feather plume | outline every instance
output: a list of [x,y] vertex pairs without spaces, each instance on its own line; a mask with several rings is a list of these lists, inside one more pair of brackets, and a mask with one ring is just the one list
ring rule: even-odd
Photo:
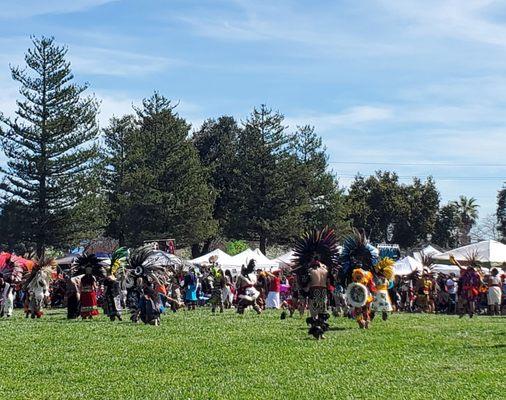
[[384,276],[386,279],[391,280],[393,279],[395,275],[394,266],[395,262],[391,258],[385,257],[378,262],[375,267],[374,266],[376,272]]
[[110,269],[109,270],[110,274],[115,275],[121,270],[122,273],[124,273],[124,268],[127,262],[128,253],[128,249],[125,247],[121,247],[116,249],[113,253],[111,257]]
[[339,249],[337,239],[334,230],[327,227],[320,230],[312,230],[306,233],[300,238],[296,242],[294,246],[294,253],[293,258],[295,262],[295,269],[301,268],[303,269],[308,267],[313,261],[316,258],[330,269],[338,265]]
[[162,285],[168,283],[171,277],[175,273],[176,269],[183,269],[186,265],[181,259],[171,254],[157,250],[153,250],[152,245],[146,245],[131,251],[126,268],[126,272],[127,286],[132,286],[137,278],[141,278],[145,281]]
[[86,273],[86,268],[91,268],[91,273],[98,279],[106,277],[106,271],[104,267],[100,263],[98,259],[95,254],[89,254],[83,253],[82,255],[78,256],[75,262],[75,265],[73,269],[75,275],[81,275]]
[[57,269],[57,264],[55,259],[50,257],[42,257],[34,259],[34,265],[30,273],[26,275],[23,281],[23,286],[25,289],[31,286],[34,282],[42,280],[49,284],[52,278],[52,272]]

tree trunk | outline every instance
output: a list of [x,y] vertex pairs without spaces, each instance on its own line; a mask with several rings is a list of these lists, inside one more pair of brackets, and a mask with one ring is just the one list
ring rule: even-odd
[[201,255],[203,255],[209,253],[210,247],[212,243],[212,239],[209,239],[205,241],[203,247],[201,251]]
[[261,234],[259,244],[260,250],[264,255],[266,254],[267,238],[264,234]]
[[196,244],[192,244],[191,247],[192,258],[196,258],[200,256],[201,252],[200,247],[200,243],[194,243]]

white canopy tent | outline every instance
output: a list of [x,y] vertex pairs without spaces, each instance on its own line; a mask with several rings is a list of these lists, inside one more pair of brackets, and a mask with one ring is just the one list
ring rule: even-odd
[[433,257],[442,253],[434,247],[430,245],[428,245],[421,250],[413,253],[413,258],[421,262],[423,256],[428,256]]
[[251,250],[253,249],[248,249],[232,257],[230,265],[240,267],[247,264],[251,259],[255,260],[257,269],[268,270],[277,269],[279,266],[279,264],[273,260],[268,259],[259,249]]
[[272,261],[277,263],[280,267],[288,267],[292,266],[293,262],[294,253],[292,249],[290,251],[272,260]]
[[487,240],[468,245],[433,256],[435,261],[441,264],[450,264],[450,255],[453,255],[457,261],[463,265],[466,265],[468,256],[475,254],[477,260],[481,266],[489,267],[500,266],[506,263],[506,245],[493,240]]
[[458,277],[460,274],[460,268],[454,265],[437,264],[433,264],[435,265],[431,266],[431,271],[448,275],[452,273],[453,273]]
[[423,266],[421,262],[412,257],[408,256],[397,261],[394,265],[395,274],[401,276],[408,275],[414,271],[418,271],[423,272]]
[[216,249],[207,254],[188,261],[191,263],[198,265],[206,265],[210,264],[208,259],[213,256],[217,256],[217,263],[223,267],[231,265],[234,265],[232,261],[233,257],[229,255],[220,249]]

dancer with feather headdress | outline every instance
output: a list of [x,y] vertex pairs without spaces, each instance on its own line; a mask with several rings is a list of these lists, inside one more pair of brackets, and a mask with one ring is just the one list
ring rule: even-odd
[[52,273],[57,265],[54,258],[39,258],[35,263],[30,273],[26,279],[23,285],[28,295],[29,310],[31,318],[40,318],[43,314],[43,309],[46,299],[49,298],[49,285],[52,278]]
[[121,274],[127,259],[128,251],[125,247],[120,247],[114,251],[111,257],[110,265],[107,269],[107,275],[103,282],[104,290],[104,313],[113,321],[117,319],[122,322],[121,313],[122,315],[121,292],[121,286],[119,281],[116,276],[118,272]]
[[308,325],[310,325],[309,334],[314,336],[317,339],[324,339],[324,333],[328,328],[327,320],[329,315],[327,312],[327,297],[328,299],[327,287],[331,274],[328,272],[338,264],[338,245],[336,236],[334,230],[327,228],[320,230],[313,230],[307,233],[296,242],[294,248],[294,254],[295,266],[294,271],[297,275],[297,279],[300,287],[306,288],[309,293],[309,304],[310,316],[307,320]]
[[97,294],[98,282],[105,277],[106,273],[105,269],[101,264],[95,254],[88,254],[84,253],[77,258],[75,269],[75,275],[83,275],[80,280],[79,288],[80,292],[81,314],[82,319],[92,319],[92,317],[99,314],[97,299]]
[[158,250],[154,250],[150,244],[131,251],[128,262],[125,267],[125,276],[127,291],[127,303],[131,313],[131,321],[136,322],[141,321],[147,324],[156,325],[160,325],[161,304],[160,293],[160,289],[170,282],[171,274],[171,269],[174,264],[182,262],[176,257]]
[[394,267],[395,262],[391,258],[385,257],[378,262],[374,267],[373,279],[376,290],[373,294],[372,312],[371,319],[373,319],[375,313],[380,312],[382,313],[382,319],[387,321],[388,313],[393,312],[392,302],[388,291],[390,282],[392,282],[395,276]]
[[341,272],[341,279],[343,283],[348,284],[346,292],[348,301],[353,308],[353,314],[360,328],[367,329],[371,320],[370,309],[374,298],[372,294],[376,291],[372,272],[378,263],[379,253],[377,249],[370,244],[364,231],[360,231],[355,229],[353,233],[347,237],[344,241],[342,257],[343,268]]
[[477,257],[477,253],[471,253],[466,256],[467,268],[464,268],[456,259],[453,255],[450,255],[450,262],[459,267],[461,271],[461,275],[458,281],[458,293],[461,300],[462,306],[459,310],[459,318],[462,318],[467,313],[471,319],[476,311],[476,302],[480,293],[480,288],[483,283],[480,275],[476,270],[478,266]]

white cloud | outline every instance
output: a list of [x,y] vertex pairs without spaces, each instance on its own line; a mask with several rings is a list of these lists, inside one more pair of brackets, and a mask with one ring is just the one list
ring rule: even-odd
[[[342,19],[346,17],[339,6],[331,6],[326,10],[297,6],[297,3],[289,1],[243,1],[237,0],[229,2],[236,7],[216,8],[211,11],[199,12],[197,8],[189,15],[170,16],[171,19],[175,19],[187,25],[196,33],[201,36],[225,41],[242,42],[268,41],[275,44],[282,43],[303,47],[304,51],[293,52],[299,57],[309,57],[313,53],[324,54],[328,56],[340,56],[359,53],[363,56],[376,56],[400,52],[399,46],[393,45],[387,41],[369,36],[361,30],[349,31],[340,27]],[[288,51],[286,47],[282,50]]]
[[327,132],[336,128],[341,128],[354,129],[365,124],[386,120],[392,118],[392,109],[388,107],[381,107],[366,105],[362,105],[349,108],[337,113],[323,113],[309,112],[293,117],[287,117],[285,121],[290,127],[294,128],[298,125],[314,125],[319,132]]
[[82,11],[108,3],[119,0],[9,0],[3,2],[0,8],[0,18],[9,19],[13,19],[26,18],[38,15],[51,14],[62,14]]
[[130,52],[97,47],[69,46],[69,58],[75,71],[95,75],[121,76],[122,77],[141,76],[163,71],[172,66],[181,65],[181,62],[163,57],[148,55],[136,52]]
[[501,3],[494,0],[426,0],[422,1],[412,0],[395,1],[391,0],[379,0],[381,4],[391,13],[407,19],[414,24],[406,30],[419,35],[442,36],[502,46],[506,46],[506,26],[497,23],[487,17],[487,12],[497,7],[501,7]]

